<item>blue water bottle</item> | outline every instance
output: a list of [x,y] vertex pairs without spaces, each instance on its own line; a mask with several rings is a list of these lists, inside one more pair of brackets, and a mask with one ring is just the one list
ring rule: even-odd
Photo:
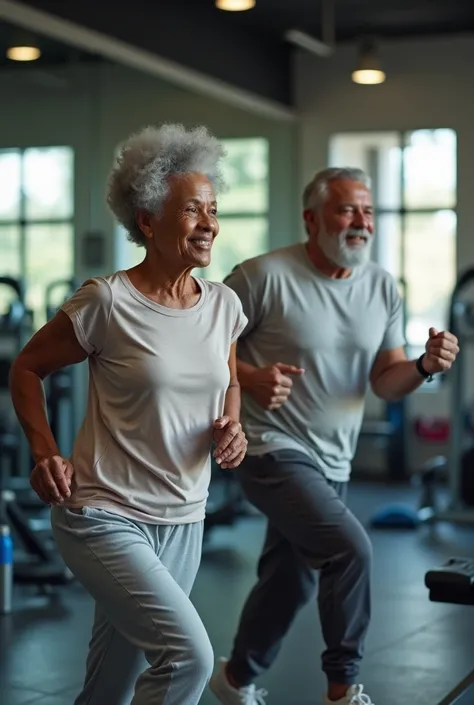
[[13,571],[13,545],[8,525],[0,525],[0,615],[10,614],[12,608]]

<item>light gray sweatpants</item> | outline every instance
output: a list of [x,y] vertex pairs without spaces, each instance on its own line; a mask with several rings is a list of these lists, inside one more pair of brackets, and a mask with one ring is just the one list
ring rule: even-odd
[[96,601],[95,617],[83,688],[74,705],[197,705],[212,673],[213,653],[206,631],[189,597],[200,562],[204,522],[169,526],[139,523],[102,509],[85,507],[80,511],[56,507],[52,508],[52,526],[55,539],[66,564]]

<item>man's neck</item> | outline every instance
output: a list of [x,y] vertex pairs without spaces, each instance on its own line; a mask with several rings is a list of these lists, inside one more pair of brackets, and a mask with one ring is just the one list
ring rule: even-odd
[[352,270],[348,268],[343,268],[338,266],[329,260],[324,254],[318,245],[310,241],[306,242],[306,250],[309,258],[312,263],[321,273],[330,278],[339,279],[344,279],[350,277],[352,273]]

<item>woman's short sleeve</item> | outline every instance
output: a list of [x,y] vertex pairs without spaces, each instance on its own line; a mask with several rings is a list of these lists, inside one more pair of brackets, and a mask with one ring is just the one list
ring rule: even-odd
[[107,281],[102,278],[94,278],[86,281],[62,306],[61,310],[67,314],[72,323],[79,343],[89,355],[99,355],[103,349],[106,341],[109,321],[113,303],[112,291]]

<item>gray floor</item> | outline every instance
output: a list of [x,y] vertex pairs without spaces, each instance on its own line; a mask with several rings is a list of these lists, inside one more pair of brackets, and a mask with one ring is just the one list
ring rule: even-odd
[[[429,603],[423,580],[425,571],[451,555],[474,556],[473,531],[439,527],[435,537],[425,528],[416,532],[372,532],[375,554],[373,621],[368,642],[362,680],[376,705],[436,705],[452,687],[474,667],[474,608]],[[13,617],[0,619],[0,705],[72,705],[81,680],[92,611],[91,601],[78,585],[63,590],[54,598],[17,595],[17,609]],[[193,594],[194,601],[206,624],[217,655],[227,655],[241,606],[254,580],[255,563],[265,527],[259,517],[244,520],[235,527],[215,530],[205,550],[201,569]],[[273,669],[262,679],[260,685],[269,690],[268,705],[319,705],[325,683],[319,669],[319,656],[322,646],[315,605],[309,605],[298,618]],[[375,508],[389,500],[411,498],[406,492],[395,493],[369,485],[353,485],[349,504],[365,523]],[[212,694],[205,693],[201,705],[215,704]]]

